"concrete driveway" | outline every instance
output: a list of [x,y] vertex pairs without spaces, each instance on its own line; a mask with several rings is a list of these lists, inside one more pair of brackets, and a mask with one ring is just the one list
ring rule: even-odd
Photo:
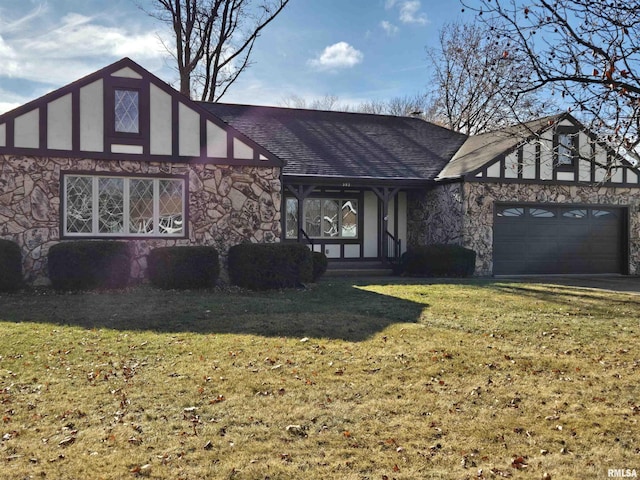
[[548,276],[500,276],[495,279],[513,280],[534,283],[553,284],[613,291],[640,295],[640,276],[608,275],[550,275]]

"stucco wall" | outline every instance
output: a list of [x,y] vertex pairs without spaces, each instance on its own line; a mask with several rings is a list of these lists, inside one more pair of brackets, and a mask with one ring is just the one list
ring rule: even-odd
[[31,283],[47,283],[47,270],[46,257],[50,246],[60,241],[60,171],[76,171],[101,173],[110,172],[116,173],[189,175],[188,201],[189,239],[138,239],[126,240],[130,244],[133,260],[130,276],[135,279],[144,279],[147,255],[153,247],[180,245],[211,245],[216,247],[224,259],[229,248],[243,241],[260,242],[279,242],[281,230],[280,218],[281,188],[279,167],[241,167],[197,164],[193,165],[132,161],[117,162],[55,158],[0,156],[0,237],[17,242],[23,253],[23,270],[27,281]]
[[412,192],[409,197],[409,245],[424,245],[432,243],[445,243],[458,244],[474,250],[477,254],[475,275],[491,275],[493,264],[493,223],[495,202],[515,202],[625,206],[629,206],[629,274],[640,274],[640,188],[604,187],[600,185],[559,185],[484,183],[468,182],[447,184],[428,191]]

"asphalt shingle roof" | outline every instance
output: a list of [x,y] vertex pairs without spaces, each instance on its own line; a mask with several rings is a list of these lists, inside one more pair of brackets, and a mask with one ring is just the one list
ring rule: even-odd
[[466,136],[416,118],[330,111],[324,111],[200,102],[201,106],[246,135],[286,162],[283,173],[292,176],[314,176],[356,179],[413,180],[434,180],[464,142]]
[[562,118],[564,114],[559,114],[538,119],[491,132],[470,136],[459,149],[448,164],[444,168],[437,179],[445,179],[458,178],[479,168],[515,148],[532,137],[551,127]]

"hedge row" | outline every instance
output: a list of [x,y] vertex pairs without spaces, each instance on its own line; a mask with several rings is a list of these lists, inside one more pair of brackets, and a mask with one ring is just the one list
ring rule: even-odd
[[213,247],[201,246],[183,246],[179,247],[163,247],[152,250],[147,259],[148,273],[151,283],[161,288],[172,289],[210,288],[216,285],[220,271],[218,251]]
[[314,269],[312,252],[303,244],[251,244],[247,243],[234,246],[229,250],[228,265],[230,279],[233,284],[246,288],[258,290],[296,287],[313,280]]
[[22,285],[23,281],[22,276],[22,258],[19,246],[14,242],[8,240],[0,239],[0,291],[13,291],[19,289]]
[[[306,246],[299,244],[243,244],[230,248],[228,263],[231,282],[242,287],[259,290],[295,287],[318,279],[326,270],[328,261],[324,254],[311,252]],[[74,241],[56,244],[50,248],[48,259],[49,277],[54,288],[60,290],[84,290],[100,288],[125,288],[129,281],[131,260],[127,243],[110,241]],[[149,281],[157,287],[168,289],[209,288],[216,285],[220,272],[219,255],[215,248],[204,246],[159,247],[151,251],[147,258]],[[16,244],[7,241],[5,245],[0,243],[0,267],[4,265],[4,257],[10,258],[20,268],[20,253]],[[7,277],[6,283],[11,285],[19,283]],[[13,276],[21,277],[21,270]],[[3,271],[13,271],[7,266]],[[13,252],[10,256],[2,252]]]
[[411,276],[446,277],[463,277],[472,276],[475,269],[476,253],[472,250],[457,245],[441,244],[433,244],[433,245],[413,247],[404,254],[401,259],[401,272],[405,275]]
[[98,241],[74,241],[55,244],[49,249],[48,258],[48,272],[53,288],[59,290],[87,290],[99,288],[123,288],[127,286],[130,274],[130,256],[127,244],[122,242]]

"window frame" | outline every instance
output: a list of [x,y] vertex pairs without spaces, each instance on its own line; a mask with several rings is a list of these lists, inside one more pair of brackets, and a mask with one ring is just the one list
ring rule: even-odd
[[[287,220],[289,216],[288,213],[287,205],[290,200],[295,200],[297,204],[297,208],[300,209],[300,203],[302,203],[302,209],[301,216],[303,225],[298,225],[298,231],[302,228],[305,232],[312,240],[322,242],[358,242],[362,239],[363,217],[362,212],[363,200],[361,196],[345,195],[334,196],[326,195],[312,195],[303,199],[302,202],[293,196],[286,196],[284,202],[285,208],[284,217],[285,221],[284,226],[284,239],[290,241],[297,240],[297,234],[292,237],[288,236]],[[345,202],[355,202],[358,206],[356,210],[356,236],[342,236],[342,215],[338,214],[338,230],[341,235],[333,236],[327,236],[323,235],[323,220],[322,220],[325,203],[326,201],[338,202],[340,213]],[[306,207],[305,203],[312,200],[320,202],[321,219],[320,228],[320,235],[311,235],[304,227],[306,211]]]
[[[113,96],[113,124],[112,126],[114,135],[119,136],[121,135],[126,136],[139,137],[141,133],[141,109],[140,107],[142,94],[139,88],[123,87],[114,86],[112,90]],[[117,126],[118,122],[118,112],[116,108],[117,103],[116,99],[119,92],[126,92],[135,93],[137,104],[137,120],[136,131],[126,131],[118,130]]]
[[[118,144],[142,146],[146,150],[148,150],[150,121],[150,88],[149,83],[137,78],[113,77],[109,77],[105,83],[104,107],[105,113],[105,140],[107,145]],[[116,130],[116,114],[115,109],[116,103],[115,99],[116,95],[116,91],[134,91],[138,93],[138,132],[121,132]]]
[[[579,127],[559,126],[555,131],[553,143],[553,165],[554,171],[563,172],[574,172],[576,169],[578,164],[579,140]],[[565,144],[561,144],[561,137],[568,137],[571,141],[571,154],[567,163],[560,163],[560,159],[561,155],[559,150]]]
[[[188,227],[189,222],[188,207],[188,194],[189,188],[188,175],[162,175],[130,174],[107,172],[86,172],[66,171],[61,173],[60,184],[60,238],[65,239],[102,239],[106,238],[115,239],[123,238],[130,239],[147,239],[152,238],[161,239],[177,239],[188,238],[189,234]],[[91,216],[91,232],[68,232],[68,217],[67,213],[68,203],[68,193],[69,179],[76,177],[90,178],[92,187]],[[123,183],[122,192],[122,217],[123,231],[113,232],[100,232],[99,203],[99,192],[97,188],[100,179],[121,179]],[[153,232],[130,232],[130,201],[131,197],[130,184],[131,180],[153,180],[153,187]],[[177,233],[164,233],[159,230],[163,218],[160,214],[160,183],[164,180],[180,181],[182,186],[182,211],[180,215],[182,219],[182,230]]]

